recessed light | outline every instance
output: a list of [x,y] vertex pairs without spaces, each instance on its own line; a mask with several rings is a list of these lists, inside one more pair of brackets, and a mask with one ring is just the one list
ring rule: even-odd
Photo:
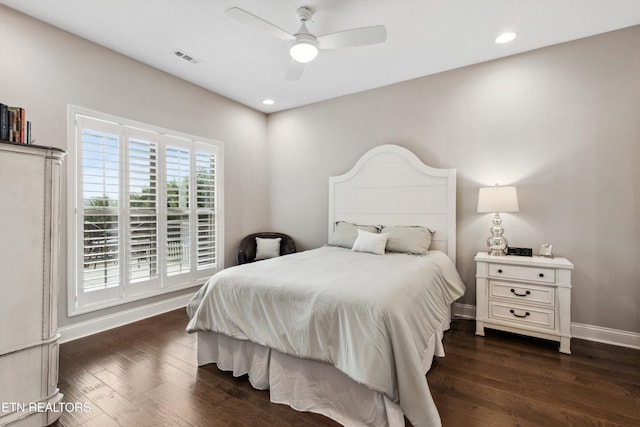
[[503,44],[508,43],[514,40],[517,36],[518,35],[514,32],[509,32],[509,31],[501,34],[495,39],[495,43],[499,44]]
[[263,99],[262,102],[265,105],[271,105],[275,104],[275,101],[273,99],[267,98],[265,99]]

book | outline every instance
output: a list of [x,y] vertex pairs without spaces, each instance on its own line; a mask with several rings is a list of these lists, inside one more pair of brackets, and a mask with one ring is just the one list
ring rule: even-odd
[[7,140],[11,142],[22,143],[26,144],[32,142],[31,133],[31,124],[26,118],[26,110],[21,107],[15,107],[0,103],[0,139]]
[[26,112],[24,108],[19,107],[19,115],[20,113],[19,124],[20,128],[19,133],[19,139],[17,142],[23,143],[27,143],[26,126],[27,128],[26,113]]
[[8,106],[9,114],[9,141],[14,142],[19,142],[19,128],[18,124],[19,116],[19,111],[18,107],[14,107]]
[[8,106],[4,104],[0,103],[0,139],[7,140],[9,139],[9,115]]

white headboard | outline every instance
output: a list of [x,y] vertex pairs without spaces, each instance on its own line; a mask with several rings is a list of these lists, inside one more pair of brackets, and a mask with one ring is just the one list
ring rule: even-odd
[[443,251],[456,263],[456,169],[438,169],[430,167],[421,162],[411,151],[396,145],[383,145],[372,149],[363,155],[348,173],[329,178],[329,239],[333,233],[336,221],[344,221],[364,225],[426,226],[434,232],[431,248]]

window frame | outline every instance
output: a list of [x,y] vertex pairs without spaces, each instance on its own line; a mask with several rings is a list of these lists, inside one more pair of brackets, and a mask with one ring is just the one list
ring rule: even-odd
[[[67,106],[67,135],[69,151],[67,163],[67,249],[68,257],[67,277],[67,298],[68,316],[74,316],[174,292],[201,285],[214,273],[224,268],[224,145],[220,142],[72,105]],[[191,173],[189,177],[189,207],[190,237],[193,241],[191,252],[197,254],[198,236],[197,172],[194,173],[198,149],[215,156],[214,181],[214,225],[213,229],[215,257],[213,267],[198,269],[198,257],[190,257],[191,266],[190,271],[173,277],[166,274],[167,270],[165,241],[167,236],[167,214],[166,183],[160,186],[156,197],[157,255],[159,274],[157,288],[144,282],[139,286],[131,280],[129,269],[133,239],[128,234],[130,215],[129,173],[126,160],[129,155],[129,142],[123,139],[128,136],[138,132],[154,134],[157,150],[156,179],[158,183],[165,180],[166,146],[180,140],[190,151]],[[80,157],[82,140],[78,140],[77,115],[111,123],[119,128],[119,157],[118,200],[119,234],[118,243],[120,248],[119,263],[120,277],[126,279],[104,294],[109,298],[86,298],[83,281],[85,256],[84,251],[84,209],[83,194],[79,194],[79,183],[83,177]],[[192,201],[196,201],[192,210]]]

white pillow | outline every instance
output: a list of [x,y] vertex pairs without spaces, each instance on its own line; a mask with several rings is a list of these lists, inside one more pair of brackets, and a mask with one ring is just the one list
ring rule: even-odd
[[381,255],[385,254],[385,249],[388,236],[388,233],[384,233],[380,234],[376,233],[372,233],[364,230],[358,229],[357,232],[358,234],[351,251],[366,252]]
[[280,248],[281,238],[264,238],[256,237],[256,255],[255,260],[261,260],[280,256]]

